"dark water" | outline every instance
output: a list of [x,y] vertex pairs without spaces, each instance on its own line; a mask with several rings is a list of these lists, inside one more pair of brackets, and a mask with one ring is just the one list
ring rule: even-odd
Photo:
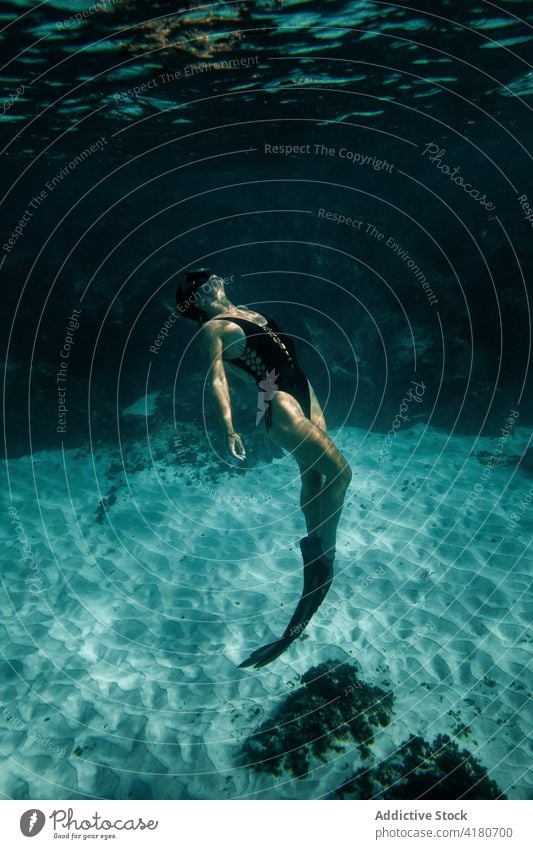
[[[65,322],[74,306],[83,309],[76,354],[71,361],[71,413],[67,439],[87,436],[86,398],[91,367],[102,437],[111,436],[118,360],[123,357],[119,394],[125,402],[137,397],[138,368],[144,375],[151,360],[150,384],[162,388],[179,360],[179,346],[173,340],[157,358],[148,349],[172,307],[176,276],[187,266],[206,262],[233,279],[234,301],[270,304],[297,335],[307,338],[309,320],[337,366],[328,409],[332,420],[384,428],[398,401],[394,386],[420,373],[430,389],[433,425],[476,432],[502,420],[511,406],[519,404],[523,422],[531,420],[531,396],[525,392],[530,347],[530,307],[527,294],[533,230],[524,203],[530,203],[531,57],[530,3],[508,2],[497,8],[485,3],[396,4],[369,2],[191,4],[186,8],[167,3],[110,2],[99,5],[4,3],[3,242],[4,301],[12,320],[8,365],[9,404],[18,414],[8,418],[8,454],[26,451],[29,438],[19,423],[27,404],[20,374],[31,375],[32,414],[40,421],[50,416],[46,379],[55,373]],[[321,391],[328,391],[328,370],[308,345],[305,355]],[[187,418],[199,414],[184,385],[180,394]],[[49,429],[33,434],[38,444],[49,443]],[[357,225],[338,223],[333,214],[356,220]],[[299,145],[293,156],[273,149]],[[473,197],[451,177],[464,179]],[[189,339],[189,326],[178,330]]]
[[[133,603],[117,614],[116,644],[95,648],[95,692],[100,684],[101,657],[112,666],[127,644],[145,638],[149,645],[167,601],[158,579],[173,575],[156,538],[145,566],[158,580],[145,585],[125,557],[103,543],[108,515],[127,490],[116,470],[140,474],[168,455],[154,445],[160,429],[176,424],[193,446],[190,460],[208,457],[204,478],[214,484],[225,467],[204,440],[204,424],[219,452],[214,408],[206,398],[197,350],[190,345],[195,328],[186,320],[164,327],[175,307],[175,288],[187,268],[205,264],[227,279],[227,296],[273,316],[300,342],[302,363],[323,401],[331,428],[359,428],[373,436],[388,432],[411,380],[424,383],[424,400],[407,425],[425,425],[442,435],[497,438],[511,412],[520,427],[531,428],[531,274],[533,269],[533,182],[531,169],[533,2],[4,2],[0,10],[3,102],[0,110],[2,152],[1,294],[4,318],[4,455],[11,461],[45,450],[80,449],[80,456],[113,457],[106,482],[86,495],[86,468],[73,491],[76,520],[88,534],[90,552],[104,559],[106,579],[120,569]],[[95,732],[88,744],[59,722],[53,736],[69,755],[62,786],[13,774],[0,791],[18,798],[58,795],[211,798],[222,792],[200,776],[218,772],[211,761],[184,757],[180,768],[198,773],[176,789],[153,777],[166,770],[152,760],[139,758],[141,779],[130,782],[120,773],[129,750],[114,761],[104,745],[98,769],[89,781],[74,758],[92,758],[109,725],[111,738],[146,740],[143,696],[133,702],[139,724],[108,718],[105,692],[119,703],[122,693],[102,685],[101,704],[76,702],[76,681],[82,677],[77,650],[49,649],[74,682],[72,717]],[[502,543],[503,557],[516,558],[516,584],[510,579],[496,613],[503,636],[520,631],[519,686],[501,698],[510,716],[526,708],[524,608],[518,606],[517,620],[505,620],[514,603],[525,605],[530,543],[525,528],[530,502],[521,504],[519,544],[513,534],[480,542],[473,555],[466,539],[457,574],[439,597],[452,607],[453,594],[470,567],[479,618],[460,645],[475,657],[473,686],[488,700],[496,686],[476,638],[491,631],[491,611],[483,608],[503,580],[496,556],[490,585],[484,567]],[[366,710],[363,726],[351,727],[352,743],[388,724],[392,701],[385,683],[352,685],[353,671],[335,668],[331,652],[319,657],[325,663],[317,688],[310,660],[305,684],[309,691],[278,706],[274,721],[303,715],[299,699],[315,699],[318,712],[341,686],[354,697],[318,724],[332,734]],[[385,760],[373,767],[372,780],[351,770],[303,790],[298,777],[308,768],[307,751],[284,762],[285,752],[314,731],[299,727],[271,743],[275,768],[293,770],[287,798],[315,798],[337,790],[338,799],[376,794]],[[480,795],[526,797],[524,726],[502,730],[504,752],[493,748],[500,789],[479,770]],[[392,762],[389,772],[433,758],[432,789],[459,798],[473,775],[454,785],[441,761],[465,762],[454,741],[406,743],[406,761]],[[104,597],[88,571],[89,555],[83,548],[68,562],[78,598],[89,599],[114,622],[114,590]],[[430,497],[449,508],[455,517],[462,498],[445,502],[450,467],[435,467],[435,491],[424,496],[396,539],[409,544]],[[248,754],[253,758],[262,747],[263,691],[245,690]],[[6,652],[5,703],[11,706],[31,679],[25,664],[26,650]],[[219,683],[216,658],[191,670],[177,663],[172,685]],[[359,581],[387,608],[395,587],[377,564]],[[120,413],[139,398],[159,392],[148,441],[144,417],[130,417],[126,422]],[[184,603],[204,617],[191,622],[192,645],[212,612],[203,594],[193,585]],[[215,695],[228,709],[238,708],[235,660]],[[530,493],[531,448],[508,448]],[[264,443],[247,433],[251,468],[273,461]],[[169,618],[155,652],[178,643],[183,624]],[[45,511],[71,509],[53,488],[41,496]],[[414,618],[419,639],[437,639],[438,626]],[[451,658],[432,660],[440,681],[457,668]],[[52,632],[37,619],[36,646],[46,646]],[[152,709],[165,713],[165,694],[150,690]],[[488,454],[481,452],[465,494],[482,473]],[[78,615],[74,600],[65,601],[65,616],[74,628]],[[129,516],[118,514],[117,528],[135,538]],[[142,505],[166,541],[164,518]],[[416,782],[402,790],[411,799],[426,792]],[[241,787],[225,795],[261,795],[265,791]],[[388,708],[367,712],[377,692]],[[26,532],[32,530],[23,502],[17,506]],[[211,652],[214,637],[202,631],[202,651]],[[469,699],[476,726],[483,704]],[[27,757],[33,775],[48,768]],[[155,618],[135,608],[137,594]],[[446,620],[450,635],[464,613]],[[27,740],[30,719],[18,708]],[[509,735],[517,737],[518,752],[510,755]],[[408,610],[421,585],[408,589]],[[224,631],[217,652],[233,643]],[[17,480],[9,478],[9,493],[17,499]],[[198,730],[201,751],[210,733]],[[204,541],[218,550],[219,537]]]

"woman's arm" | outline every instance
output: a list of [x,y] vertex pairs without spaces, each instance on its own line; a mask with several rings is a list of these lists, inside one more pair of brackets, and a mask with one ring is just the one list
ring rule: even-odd
[[222,356],[222,343],[218,331],[205,325],[200,331],[199,336],[200,343],[209,363],[209,374],[208,378],[227,433],[228,447],[233,456],[241,460],[245,459],[246,455],[242,441],[238,433],[234,432],[229,386]]

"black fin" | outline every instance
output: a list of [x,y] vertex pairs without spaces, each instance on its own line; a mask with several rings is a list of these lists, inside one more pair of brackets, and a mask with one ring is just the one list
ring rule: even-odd
[[295,611],[282,637],[254,651],[247,660],[240,664],[238,668],[245,668],[251,666],[258,668],[267,664],[279,657],[293,641],[301,635],[322,603],[331,585],[333,578],[333,559],[326,558],[322,553],[321,542],[318,537],[305,537],[299,542],[304,562],[304,586],[302,594]]
[[244,668],[252,666],[259,668],[269,663],[281,655],[293,640],[285,640],[281,638],[270,643],[254,651],[249,658],[239,665],[239,668]]

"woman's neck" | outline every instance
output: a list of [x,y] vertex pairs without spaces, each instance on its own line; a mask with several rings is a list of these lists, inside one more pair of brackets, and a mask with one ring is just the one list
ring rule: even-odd
[[204,311],[208,314],[210,318],[215,316],[220,313],[225,312],[236,309],[236,307],[225,297],[221,299],[218,299],[203,307]]

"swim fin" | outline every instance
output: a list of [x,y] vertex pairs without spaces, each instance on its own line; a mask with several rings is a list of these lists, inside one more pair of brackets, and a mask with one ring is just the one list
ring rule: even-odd
[[320,537],[305,537],[300,542],[300,546],[304,563],[304,588],[300,600],[283,636],[290,636],[293,640],[300,635],[307,626],[310,620],[323,601],[331,585],[333,578],[333,558],[329,559],[322,552]]
[[269,663],[285,651],[292,641],[292,639],[284,639],[283,637],[268,644],[267,644],[253,652],[247,660],[239,664],[239,668],[244,668],[252,666],[259,668]]
[[251,666],[258,668],[267,664],[279,657],[292,642],[300,636],[323,601],[331,585],[333,578],[333,558],[327,558],[322,552],[320,537],[305,537],[299,542],[304,563],[304,588],[296,609],[282,637],[256,650],[247,660],[240,664],[240,668]]

